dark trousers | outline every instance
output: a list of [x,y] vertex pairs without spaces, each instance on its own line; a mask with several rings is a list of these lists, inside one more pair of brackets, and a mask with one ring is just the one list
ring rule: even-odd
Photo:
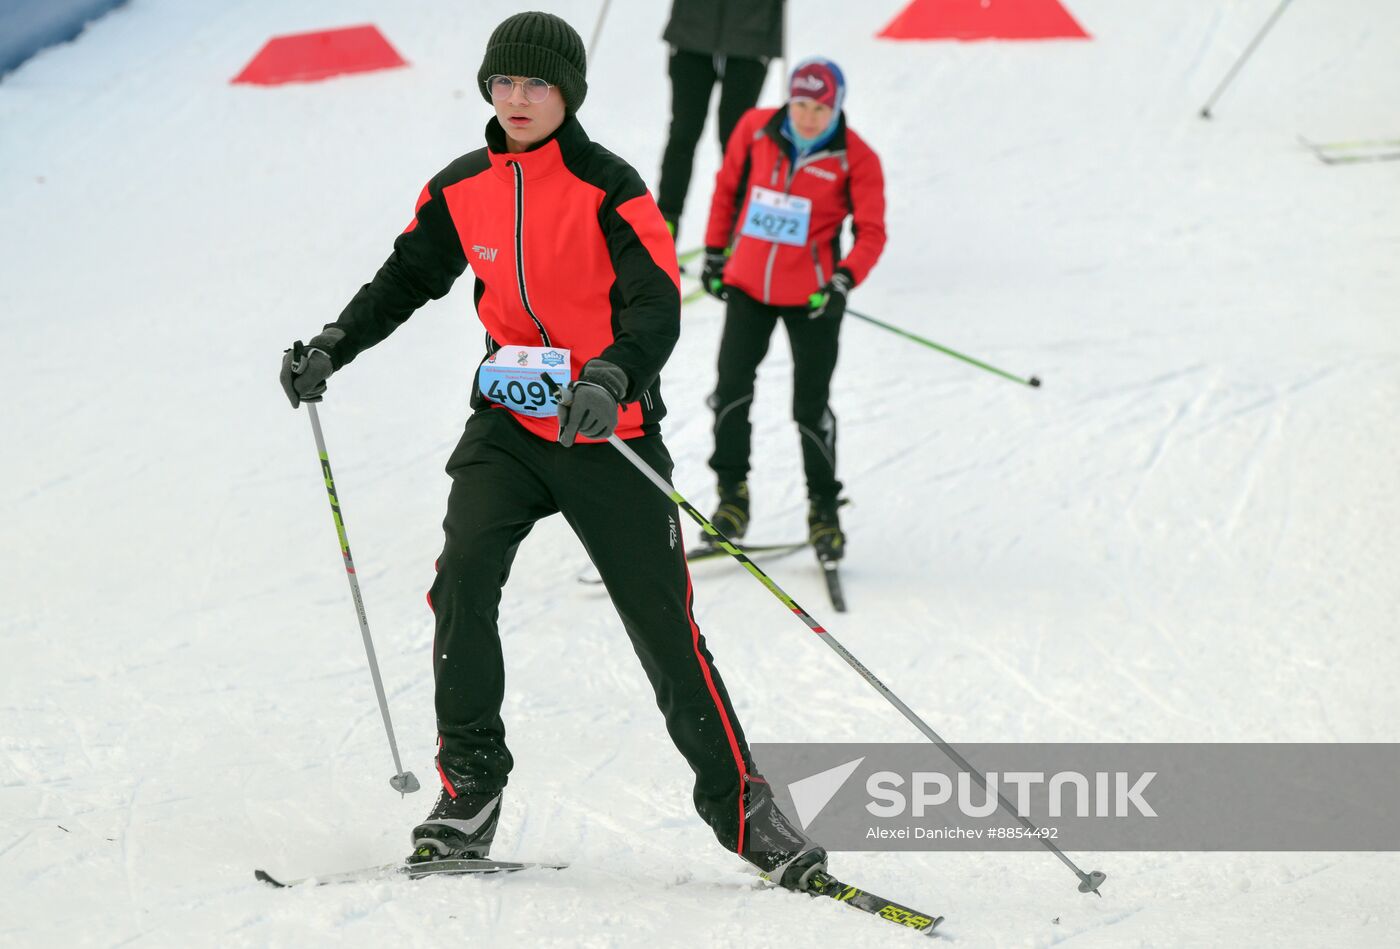
[[[504,691],[502,648],[497,623],[501,594],[519,545],[539,519],[560,511],[579,537],[600,574],[656,696],[670,736],[695,773],[694,806],[728,849],[738,847],[743,787],[755,768],[723,682],[692,615],[692,591],[681,539],[678,508],[608,443],[564,447],[529,433],[503,408],[474,413],[447,464],[452,483],[444,526],[445,542],[429,597],[437,621],[434,646],[435,704],[440,738],[439,763],[444,783],[455,793],[494,794],[505,786],[512,763],[500,714]],[[673,464],[659,435],[630,439],[627,445],[668,480]],[[563,626],[538,635],[568,636]]]
[[772,333],[779,320],[785,325],[793,359],[792,417],[798,426],[809,498],[835,500],[843,485],[836,478],[836,421],[829,405],[830,382],[837,362],[840,322],[827,317],[810,319],[807,309],[768,306],[729,286],[726,314],[718,358],[718,383],[709,403],[714,411],[714,451],[708,462],[722,484],[732,485],[747,479],[750,466],[751,425],[749,416],[757,370],[767,351]]
[[767,61],[678,50],[673,50],[668,66],[672,92],[669,136],[664,152],[658,191],[658,205],[664,217],[675,222],[681,217],[692,175],[694,154],[703,131],[713,87],[718,81],[721,85],[718,113],[720,146],[723,150],[734,127],[745,112],[756,105],[766,75]]

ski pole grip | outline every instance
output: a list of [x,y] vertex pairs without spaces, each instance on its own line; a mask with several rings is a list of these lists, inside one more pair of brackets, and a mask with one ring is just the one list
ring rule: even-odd
[[[292,373],[299,376],[307,367],[309,358],[306,347],[302,340],[296,340],[291,347],[292,361]],[[301,402],[316,403],[321,402],[323,397],[319,394],[301,397]]]

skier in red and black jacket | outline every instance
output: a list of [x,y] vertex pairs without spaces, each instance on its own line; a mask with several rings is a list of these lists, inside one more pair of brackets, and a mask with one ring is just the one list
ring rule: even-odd
[[[694,805],[720,841],[783,886],[802,890],[827,857],[781,813],[756,768],[724,685],[695,620],[677,507],[605,440],[614,433],[666,478],[673,467],[657,425],[665,413],[657,378],[679,335],[679,273],[674,246],[658,208],[633,167],[590,140],[574,115],[587,94],[585,51],[578,34],[559,17],[533,12],[508,17],[491,35],[477,79],[496,114],[486,127],[486,146],[456,159],[426,184],[412,220],[379,271],[295,361],[296,348],[284,357],[281,381],[294,407],[325,392],[327,378],[387,336],[425,302],[444,296],[468,266],[473,272],[475,309],[487,332],[486,353],[475,375],[472,414],[446,468],[453,481],[444,526],[446,536],[429,597],[435,616],[434,671],[441,795],[428,818],[413,830],[414,861],[488,854],[512,762],[500,716],[505,680],[496,610],[517,549],[537,520],[560,511],[582,541],[607,588],[655,692],[670,735],[695,774]],[[556,406],[540,377],[546,371],[565,386]]]
[[[710,403],[715,413],[715,448],[709,462],[718,477],[719,505],[712,520],[730,538],[743,537],[749,523],[750,409],[757,370],[778,320],[785,325],[793,355],[793,416],[799,429],[809,500],[809,538],[822,562],[840,560],[846,544],[838,514],[842,484],[836,477],[836,421],[829,405],[830,384],[837,360],[839,331],[849,291],[867,277],[886,244],[883,172],[877,155],[847,123],[842,107],[846,82],[837,64],[825,58],[811,58],[797,65],[790,77],[790,100],[780,109],[753,109],[742,118],[730,139],[712,199],[702,283],[708,293],[728,302],[718,361],[718,382]],[[854,241],[848,252],[840,244],[846,218],[852,218]]]

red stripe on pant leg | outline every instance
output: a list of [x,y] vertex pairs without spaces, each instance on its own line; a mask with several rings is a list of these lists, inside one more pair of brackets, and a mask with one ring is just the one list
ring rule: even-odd
[[695,654],[713,701],[718,711],[740,776],[738,800],[738,833],[736,852],[742,855],[744,848],[745,825],[744,792],[748,777],[744,761],[734,729],[713,681],[712,670],[699,649],[700,631],[693,615],[693,589],[687,565],[685,571],[687,586],[687,616],[692,632],[692,643]]
[[439,755],[436,764],[439,775],[444,788],[452,799],[457,798],[457,791],[451,783],[441,765],[440,757],[443,744],[443,739],[439,735]]
[[[440,757],[444,739],[439,735],[439,754],[435,762],[443,786],[451,798],[456,798],[457,793],[444,771],[441,764]],[[431,610],[435,613],[430,590],[426,596]],[[437,653],[435,632],[433,643],[433,655],[434,661]],[[439,563],[435,560],[435,572],[439,571]]]

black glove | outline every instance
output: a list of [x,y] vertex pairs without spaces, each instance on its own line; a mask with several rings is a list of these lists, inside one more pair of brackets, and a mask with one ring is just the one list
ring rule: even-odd
[[595,439],[605,439],[612,434],[618,424],[619,404],[628,387],[628,378],[621,368],[607,361],[595,358],[586,363],[578,379],[570,383],[560,395],[558,405],[559,443],[567,447],[572,446],[578,434]]
[[307,345],[298,340],[284,353],[280,378],[281,384],[293,408],[297,408],[302,401],[320,401],[327,388],[327,381],[335,370],[333,354],[335,345],[344,339],[344,332],[337,328],[331,328],[312,338]]
[[809,298],[809,319],[827,318],[838,321],[845,312],[848,294],[854,285],[854,277],[844,268],[837,268],[828,283]]
[[707,247],[705,251],[703,268],[700,278],[702,287],[706,293],[715,298],[722,301],[727,299],[727,292],[723,280],[723,274],[728,258],[728,253],[725,248],[713,247]]

